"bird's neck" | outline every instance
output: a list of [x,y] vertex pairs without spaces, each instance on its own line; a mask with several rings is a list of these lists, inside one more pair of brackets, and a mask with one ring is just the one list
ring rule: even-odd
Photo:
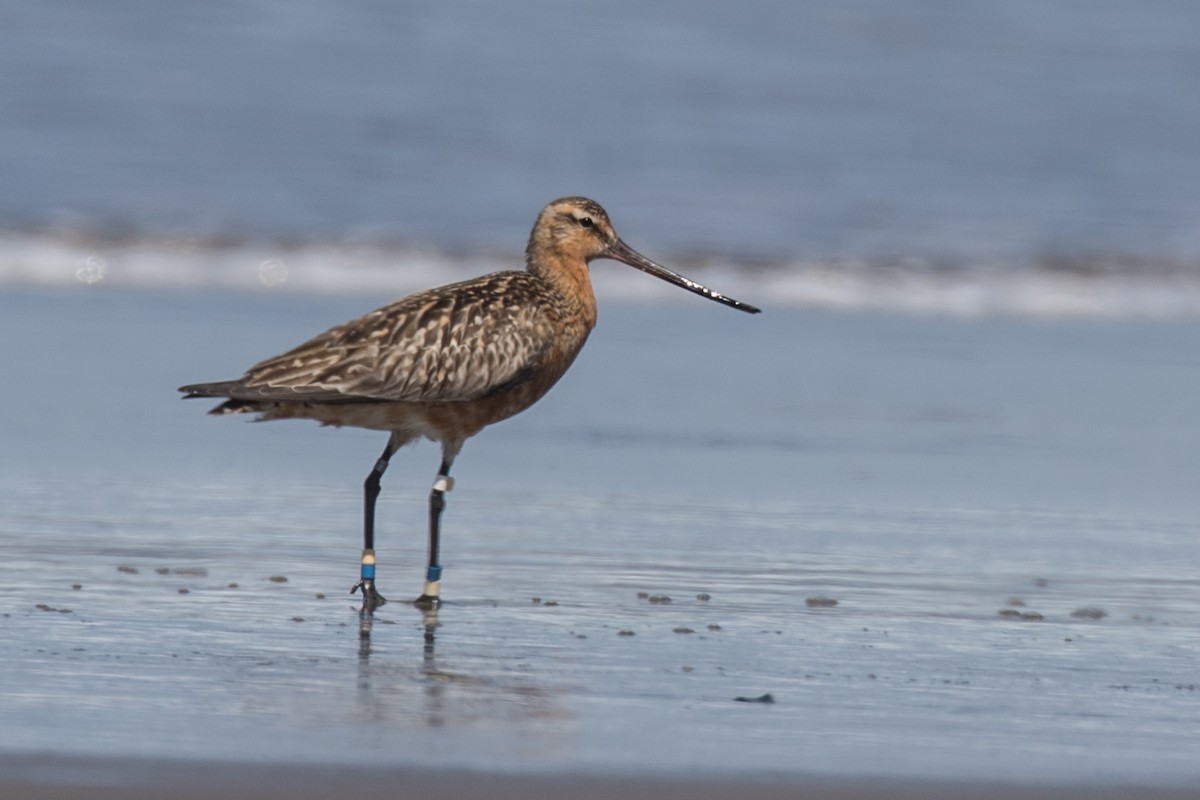
[[526,267],[529,272],[546,282],[555,292],[564,304],[584,325],[588,331],[595,325],[597,314],[596,303],[587,262],[582,259],[559,257],[549,257],[527,252]]

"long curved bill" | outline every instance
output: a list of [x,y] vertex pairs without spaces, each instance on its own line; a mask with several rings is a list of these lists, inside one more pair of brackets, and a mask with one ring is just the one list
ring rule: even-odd
[[634,250],[618,238],[610,247],[605,256],[629,265],[672,284],[720,303],[748,313],[760,313],[761,309],[718,293],[702,285],[649,260]]

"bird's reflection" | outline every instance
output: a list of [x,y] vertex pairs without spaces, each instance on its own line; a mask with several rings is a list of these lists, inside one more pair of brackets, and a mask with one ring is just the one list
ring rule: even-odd
[[[420,676],[423,687],[424,707],[420,713],[425,725],[440,726],[444,723],[443,695],[445,682],[449,676],[440,673],[436,660],[436,632],[439,624],[437,609],[422,610],[423,641]],[[359,668],[358,687],[364,709],[371,709],[371,717],[381,723],[391,716],[388,710],[388,704],[380,702],[380,694],[396,688],[390,681],[388,686],[377,690],[372,681],[375,675],[390,671],[385,664],[382,669],[373,667],[370,662],[372,654],[372,634],[377,620],[373,612],[359,611],[358,660]],[[405,709],[409,715],[416,709]]]
[[[436,632],[438,625],[438,612],[436,608],[422,610],[423,636],[423,667],[426,672],[436,669],[435,664],[435,654]],[[358,655],[360,663],[364,666],[368,664],[372,652],[371,637],[375,620],[373,612],[366,611],[359,613],[359,644]]]
[[[399,620],[364,612],[358,617],[357,670],[358,719],[367,725],[385,728],[417,726],[428,728],[503,722],[519,724],[540,719],[539,731],[547,719],[568,717],[555,700],[563,691],[515,667],[524,656],[506,657],[503,637],[492,638],[491,634],[471,625],[455,626],[458,636],[441,643],[454,645],[439,661],[438,636],[446,632],[438,610],[421,610],[421,659],[415,663],[396,648],[413,640]],[[454,609],[456,614],[470,615],[470,606]],[[468,633],[487,636],[487,641],[475,641]]]

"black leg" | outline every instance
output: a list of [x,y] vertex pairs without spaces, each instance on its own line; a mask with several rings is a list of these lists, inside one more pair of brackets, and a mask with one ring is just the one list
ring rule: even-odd
[[440,561],[440,519],[445,506],[444,493],[453,489],[453,479],[448,475],[453,461],[453,452],[444,447],[442,463],[430,494],[429,509],[429,535],[428,558],[425,587],[422,594],[414,603],[421,608],[436,608],[440,603],[440,587],[442,568]]
[[380,481],[383,474],[386,471],[390,458],[399,446],[394,434],[364,483],[364,544],[361,565],[361,577],[351,590],[352,594],[361,590],[363,595],[362,613],[370,613],[387,601],[375,590],[375,570],[374,525],[376,501],[381,490]]

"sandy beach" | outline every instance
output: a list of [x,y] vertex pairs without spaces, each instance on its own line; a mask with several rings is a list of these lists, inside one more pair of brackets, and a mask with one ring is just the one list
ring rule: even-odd
[[[750,320],[683,305],[610,305],[575,370],[537,408],[474,439],[464,451],[445,524],[446,605],[433,620],[395,601],[363,631],[348,590],[356,574],[361,481],[382,442],[368,432],[211,418],[172,392],[182,382],[227,377],[248,362],[371,304],[371,299],[278,294],[174,294],[81,288],[0,293],[0,402],[10,413],[0,459],[1,761],[6,797],[325,796],[333,789],[450,796],[705,797],[1121,797],[1187,797],[1200,778],[1193,752],[1200,706],[1195,670],[1200,544],[1195,536],[1199,327],[1194,323],[1044,322],[778,311]],[[381,500],[380,589],[396,601],[419,589],[424,503],[437,449],[425,443],[396,455]]]

